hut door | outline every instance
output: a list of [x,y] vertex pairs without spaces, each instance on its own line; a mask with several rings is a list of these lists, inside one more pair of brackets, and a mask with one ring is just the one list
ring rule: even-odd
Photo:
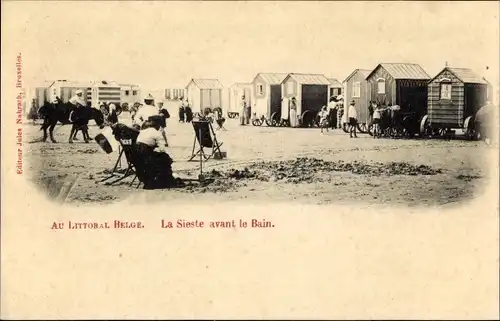
[[210,90],[210,107],[213,108],[219,107],[220,108],[222,107],[221,104],[220,90]]
[[200,111],[203,112],[205,108],[210,107],[210,90],[206,89],[202,89],[201,92],[201,98],[200,107]]
[[278,118],[281,118],[281,100],[282,96],[281,85],[271,85],[270,96],[270,104],[271,102],[270,114],[269,116],[276,112],[278,116]]
[[427,112],[427,105],[426,101],[427,93],[427,87],[423,86],[416,86],[412,87],[408,86],[401,86],[400,91],[400,101],[398,102],[404,112],[410,112],[415,113],[419,116],[424,116]]
[[327,86],[319,85],[302,85],[302,97],[301,104],[302,108],[301,112],[303,113],[307,110],[311,111],[315,114],[320,110],[322,106],[327,104],[328,96],[328,91]]

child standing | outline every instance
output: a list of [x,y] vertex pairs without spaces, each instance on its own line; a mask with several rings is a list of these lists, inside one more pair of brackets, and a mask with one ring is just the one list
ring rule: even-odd
[[373,139],[378,138],[376,137],[380,135],[380,120],[381,116],[382,108],[379,104],[374,110],[373,115]]
[[329,122],[328,124],[328,119],[329,113],[326,106],[323,106],[318,115],[320,119],[319,120],[319,124],[321,131],[322,134],[323,132],[324,127],[328,133],[329,130],[328,129]]

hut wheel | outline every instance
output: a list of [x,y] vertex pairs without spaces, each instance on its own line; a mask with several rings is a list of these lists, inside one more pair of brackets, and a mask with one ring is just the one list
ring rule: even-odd
[[271,123],[273,127],[277,126],[279,124],[280,118],[279,120],[277,112],[274,112],[271,116]]
[[432,129],[428,120],[428,115],[424,115],[420,122],[420,126],[419,131],[421,137],[430,136],[432,135]]
[[473,140],[477,139],[479,135],[478,134],[474,125],[474,121],[473,116],[470,116],[466,118],[464,122],[464,130],[465,134],[468,139]]
[[348,133],[349,131],[349,124],[345,122],[342,124],[342,128],[345,133]]
[[361,133],[367,133],[368,129],[368,127],[366,123],[358,123],[357,126],[358,131]]
[[371,136],[373,136],[373,124],[369,124],[367,127],[366,132]]
[[257,119],[253,119],[252,121],[252,125],[255,126],[261,126],[262,124],[262,120],[258,118]]

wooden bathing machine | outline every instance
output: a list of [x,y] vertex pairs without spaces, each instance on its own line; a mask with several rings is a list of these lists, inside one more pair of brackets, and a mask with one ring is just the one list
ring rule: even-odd
[[423,122],[422,126],[429,126],[434,129],[439,128],[445,129],[458,128],[467,128],[469,122],[479,109],[486,104],[488,93],[488,84],[483,78],[467,68],[455,68],[445,67],[428,83],[428,112]]

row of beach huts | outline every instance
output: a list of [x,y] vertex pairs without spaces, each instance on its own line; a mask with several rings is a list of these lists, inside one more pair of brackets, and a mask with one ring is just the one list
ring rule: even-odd
[[[492,88],[488,81],[470,69],[445,66],[438,74],[431,78],[420,65],[409,63],[380,63],[373,69],[356,69],[345,79],[341,82],[321,74],[287,73],[258,73],[251,82],[233,84],[225,89],[218,79],[191,79],[185,88],[168,88],[164,90],[164,100],[188,100],[193,112],[201,112],[206,108],[221,107],[226,114],[241,113],[241,101],[243,96],[246,103],[257,117],[280,117],[282,99],[295,97],[297,104],[297,114],[302,115],[307,112],[317,112],[333,98],[342,94],[345,112],[347,104],[354,100],[360,124],[368,122],[369,116],[368,108],[370,100],[385,105],[400,105],[403,112],[413,113],[420,119],[427,116],[429,121],[442,127],[463,127],[465,119],[473,114],[491,98]],[[85,100],[95,106],[102,101],[123,105],[142,100],[142,90],[138,85],[120,84],[114,81],[101,81],[79,82],[64,80],[56,80],[35,88],[31,95],[33,104],[39,107],[51,97],[58,95],[65,102],[79,89],[84,91]]]
[[[235,83],[225,90],[217,79],[192,79],[186,87],[186,96],[194,112],[200,112],[206,108],[220,107],[227,113],[241,113],[241,101],[243,94],[247,105],[251,106],[251,112],[258,117],[263,116],[268,119],[281,116],[281,99],[295,97],[297,102],[297,114],[302,115],[309,111],[315,113],[323,106],[327,105],[331,97],[342,95],[345,113],[349,103],[354,100],[360,124],[369,122],[369,102],[374,101],[383,105],[399,105],[404,113],[412,113],[415,119],[423,120],[441,128],[463,128],[467,118],[473,115],[492,98],[492,86],[486,79],[468,68],[457,68],[446,66],[432,78],[419,64],[405,63],[380,63],[373,69],[355,69],[342,83],[335,79],[328,78],[321,74],[285,73],[259,73],[249,83]],[[228,95],[227,106],[224,102],[223,95]]]

